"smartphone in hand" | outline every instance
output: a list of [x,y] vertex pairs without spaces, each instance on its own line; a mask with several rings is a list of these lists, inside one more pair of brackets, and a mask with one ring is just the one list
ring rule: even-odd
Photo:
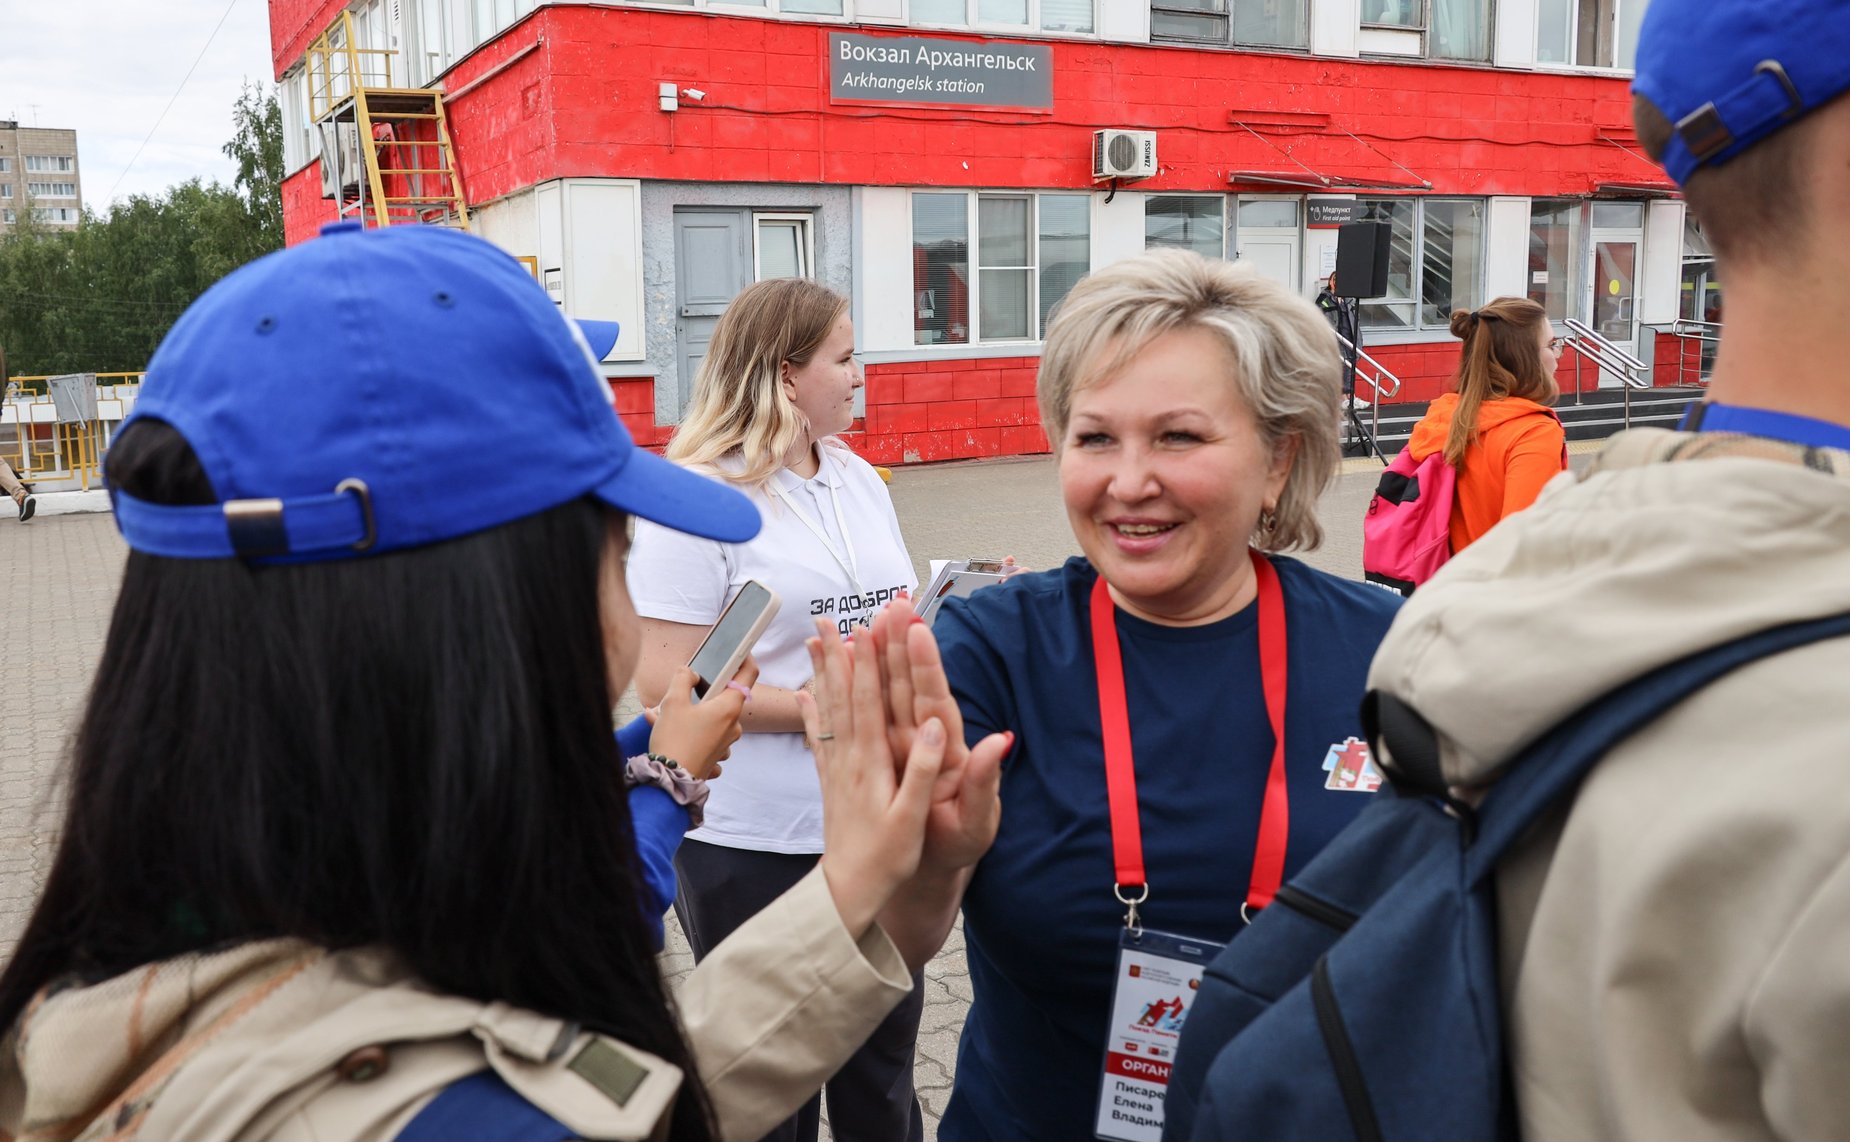
[[731,681],[758,639],[777,613],[780,603],[778,596],[761,582],[752,580],[745,583],[727,606],[688,663],[697,676],[694,690],[697,701],[714,688],[722,688]]

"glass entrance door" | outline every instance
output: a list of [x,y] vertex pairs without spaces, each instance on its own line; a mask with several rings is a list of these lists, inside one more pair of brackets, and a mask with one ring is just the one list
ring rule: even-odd
[[[1636,290],[1640,240],[1635,236],[1603,236],[1595,233],[1593,244],[1593,264],[1590,282],[1592,288],[1591,323],[1596,332],[1628,354],[1637,355],[1639,334],[1636,309]],[[1618,376],[1602,369],[1599,380],[1600,388],[1618,388],[1624,381]]]

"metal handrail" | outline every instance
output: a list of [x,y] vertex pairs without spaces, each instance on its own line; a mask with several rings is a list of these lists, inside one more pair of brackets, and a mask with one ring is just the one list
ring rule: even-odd
[[[357,46],[351,12],[344,10],[310,45],[305,54],[306,85],[309,101],[309,118],[313,123],[323,120],[353,97],[359,88],[393,88],[393,57],[398,53],[388,48],[361,48]],[[340,33],[340,44],[334,43],[336,30]]]
[[1590,342],[1593,348],[1589,355],[1599,355],[1622,363],[1628,368],[1614,368],[1610,370],[1627,375],[1629,380],[1636,380],[1634,387],[1648,387],[1648,381],[1629,376],[1632,371],[1647,371],[1650,365],[1637,358],[1577,319],[1567,318],[1564,324],[1578,337],[1569,339],[1567,343],[1583,352],[1589,351],[1577,344],[1578,339]]
[[1654,325],[1647,327],[1655,329],[1668,328],[1672,335],[1690,337],[1705,341],[1719,341],[1723,323],[1680,318],[1666,326]]
[[[1365,351],[1360,349],[1339,332],[1337,336],[1340,343],[1354,361],[1354,374],[1357,381],[1368,384],[1375,394],[1370,401],[1370,438],[1379,441],[1379,410],[1381,401],[1398,395],[1402,386],[1401,379],[1382,365]],[[1373,372],[1371,376],[1363,372],[1364,364]]]
[[[77,480],[86,489],[101,479],[103,460],[113,436],[112,423],[100,419],[86,424],[34,421],[25,411],[28,406],[51,404],[48,388],[49,376],[31,375],[12,377],[2,404],[12,404],[18,412],[11,447],[0,441],[0,455],[22,479],[35,483],[47,480]],[[98,380],[113,391],[111,399],[121,399],[126,393],[137,393],[144,374],[140,372],[95,373]]]
[[1564,347],[1575,352],[1575,403],[1579,404],[1582,388],[1580,367],[1583,359],[1590,360],[1599,368],[1617,375],[1622,381],[1622,411],[1624,427],[1630,429],[1630,402],[1633,389],[1650,389],[1649,371],[1651,367],[1577,319],[1569,318],[1564,323],[1574,335],[1563,342]]
[[[1721,341],[1722,323],[1685,318],[1679,318],[1671,323],[1647,325],[1652,331],[1678,338],[1678,352],[1677,379],[1680,384],[1689,384],[1689,342],[1695,342],[1698,346],[1715,345]],[[1695,383],[1701,385],[1706,383],[1701,372],[1704,364],[1702,355],[1706,350],[1698,349]]]

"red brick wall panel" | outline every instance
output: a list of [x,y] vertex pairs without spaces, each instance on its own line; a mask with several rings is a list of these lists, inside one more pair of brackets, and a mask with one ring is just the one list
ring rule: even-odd
[[334,201],[321,198],[320,163],[316,160],[294,174],[285,178],[281,186],[284,215],[286,244],[293,245],[315,236],[321,226],[338,218]]
[[344,6],[344,0],[269,0],[271,46],[275,79],[280,80],[285,70],[303,57],[309,44],[335,20]]

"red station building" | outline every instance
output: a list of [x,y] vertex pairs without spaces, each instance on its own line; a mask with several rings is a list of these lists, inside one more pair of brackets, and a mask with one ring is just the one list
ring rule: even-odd
[[[1402,381],[1397,400],[1425,401],[1445,390],[1459,347],[1446,330],[1449,311],[1507,294],[1535,297],[1562,323],[1576,318],[1649,365],[1658,385],[1692,382],[1703,365],[1692,322],[1719,319],[1719,296],[1700,236],[1663,173],[1643,156],[1630,126],[1629,69],[1646,0],[792,0],[583,3],[486,0],[270,0],[273,54],[286,105],[285,223],[293,243],[350,208],[356,148],[339,135],[345,46],[390,64],[389,87],[432,91],[454,146],[376,147],[387,197],[454,167],[470,228],[525,260],[567,313],[621,321],[624,336],[604,364],[624,418],[640,441],[660,445],[679,420],[717,314],[754,278],[809,274],[849,296],[868,384],[856,448],[877,464],[1046,452],[1032,392],[1047,314],[1083,274],[1152,245],[1175,245],[1247,262],[1310,297],[1335,264],[1337,224],[1358,218],[1392,223],[1388,291],[1360,308],[1366,351]],[[437,139],[429,120],[398,119],[382,97],[370,118],[372,139]],[[1564,387],[1611,387],[1618,378],[1566,362]]]

